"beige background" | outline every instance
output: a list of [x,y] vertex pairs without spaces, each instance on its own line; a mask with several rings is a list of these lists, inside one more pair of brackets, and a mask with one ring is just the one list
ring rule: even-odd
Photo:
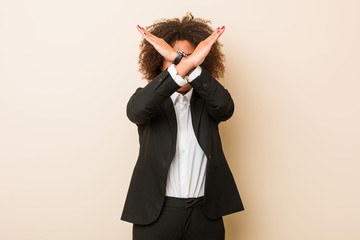
[[133,1],[126,4],[121,1],[47,0],[19,1],[0,0],[0,240],[131,239],[131,224],[119,220],[138,149],[136,126],[126,119],[125,108],[128,99],[137,87],[145,84],[137,70],[138,46],[142,38],[135,25],[147,26],[161,18],[181,17],[189,10],[196,17],[211,19],[213,28],[224,25],[226,29],[220,40],[224,45],[227,70],[223,83],[233,96],[236,106],[236,113],[229,121],[221,124],[224,149],[244,203],[245,211],[224,217],[227,240],[319,240],[360,239],[360,187],[360,136],[360,82],[360,37],[359,0],[299,0],[193,1]]

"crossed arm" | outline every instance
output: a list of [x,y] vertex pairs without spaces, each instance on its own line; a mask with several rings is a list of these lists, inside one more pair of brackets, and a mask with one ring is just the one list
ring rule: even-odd
[[[129,119],[136,124],[143,124],[147,122],[156,114],[158,107],[180,87],[174,80],[166,69],[156,77],[148,84],[143,88],[138,88],[129,101],[127,107],[127,114]],[[208,72],[202,68],[201,74],[189,83],[205,101],[208,112],[218,122],[226,120],[232,116],[234,109],[234,103],[228,91]],[[217,29],[206,39],[199,43],[191,55],[183,58],[175,67],[177,71],[177,75],[179,75],[183,78],[197,66],[201,64],[209,52],[211,47],[224,31],[225,27]],[[145,29],[138,26],[139,31],[167,61],[173,61],[177,55],[176,51],[162,39],[153,35]]]
[[[197,66],[198,66],[203,62],[205,58],[209,53],[212,46],[223,33],[225,30],[225,26],[217,28],[209,37],[204,40],[200,42],[191,55],[186,57],[183,57],[179,64],[178,63],[175,67],[179,75],[183,78],[191,71]],[[138,25],[137,28],[138,30],[149,43],[152,44],[155,49],[163,56],[165,60],[173,62],[178,54],[176,50],[171,47],[163,38],[159,38],[152,34],[144,28],[143,28]]]

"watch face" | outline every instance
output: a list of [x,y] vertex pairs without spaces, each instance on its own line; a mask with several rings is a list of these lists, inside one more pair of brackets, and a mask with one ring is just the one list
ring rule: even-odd
[[184,56],[187,56],[187,54],[186,54],[180,50],[178,50],[176,51]]

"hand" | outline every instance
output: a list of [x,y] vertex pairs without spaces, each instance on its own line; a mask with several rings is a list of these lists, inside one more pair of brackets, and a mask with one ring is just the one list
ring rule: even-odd
[[203,62],[205,58],[208,54],[209,53],[212,46],[222,34],[225,30],[225,26],[221,27],[223,28],[218,28],[207,38],[199,43],[198,45],[190,56],[188,56],[189,60],[191,59],[191,61],[195,67],[199,65]]
[[137,24],[137,28],[138,30],[149,43],[152,44],[155,49],[163,56],[165,60],[172,62],[173,62],[178,54],[176,50],[171,47],[164,39],[157,37],[156,36],[152,34],[144,28],[143,28],[138,25]]

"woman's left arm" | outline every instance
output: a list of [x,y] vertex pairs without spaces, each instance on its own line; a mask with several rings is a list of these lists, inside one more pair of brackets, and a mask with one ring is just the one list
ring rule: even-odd
[[202,68],[200,75],[193,80],[189,82],[194,89],[206,103],[207,109],[209,113],[213,118],[219,122],[228,120],[233,114],[234,110],[234,103],[232,98],[230,94],[227,89],[216,80],[209,72]]

